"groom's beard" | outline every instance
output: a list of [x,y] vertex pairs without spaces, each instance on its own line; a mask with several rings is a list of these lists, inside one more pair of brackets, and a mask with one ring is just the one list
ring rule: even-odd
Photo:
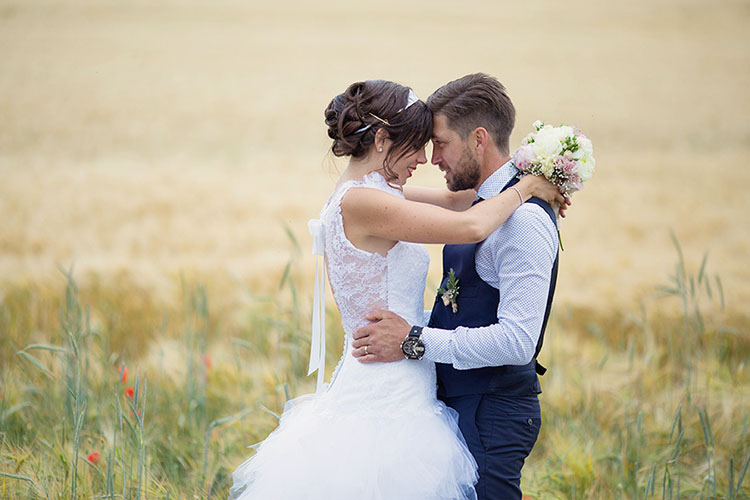
[[451,173],[450,179],[447,183],[448,189],[454,192],[469,189],[476,189],[477,185],[481,176],[481,164],[472,154],[468,146],[466,146],[457,165],[450,169]]

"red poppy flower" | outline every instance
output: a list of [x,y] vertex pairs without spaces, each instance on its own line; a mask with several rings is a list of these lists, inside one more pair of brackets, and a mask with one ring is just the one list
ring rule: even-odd
[[134,396],[134,391],[133,387],[127,387],[124,392],[125,396],[132,399]]
[[203,357],[203,362],[207,370],[210,370],[212,367],[212,359],[210,355],[211,354],[204,354]]
[[127,366],[123,364],[124,365],[121,365],[119,373],[120,373],[121,381],[122,383],[126,383],[129,372]]
[[100,456],[99,452],[95,451],[91,453],[90,453],[87,458],[89,462],[94,463],[92,464],[97,465],[100,461]]

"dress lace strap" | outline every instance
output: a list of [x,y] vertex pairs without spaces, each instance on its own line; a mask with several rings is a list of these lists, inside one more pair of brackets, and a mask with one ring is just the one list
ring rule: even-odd
[[308,376],[318,369],[316,392],[321,392],[324,388],[326,341],[325,328],[325,261],[320,263],[325,251],[325,235],[323,223],[318,219],[311,219],[308,223],[308,228],[313,238],[312,252],[316,257],[314,292],[312,318],[312,333]]

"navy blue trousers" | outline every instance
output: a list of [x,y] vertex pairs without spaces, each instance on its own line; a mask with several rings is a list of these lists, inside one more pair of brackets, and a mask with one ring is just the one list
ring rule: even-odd
[[476,489],[479,500],[521,500],[522,496],[520,487],[521,471],[525,460],[537,440],[541,423],[540,405],[537,396],[515,396],[511,397],[485,394],[443,398],[444,402],[459,413],[459,427],[478,466],[479,480]]

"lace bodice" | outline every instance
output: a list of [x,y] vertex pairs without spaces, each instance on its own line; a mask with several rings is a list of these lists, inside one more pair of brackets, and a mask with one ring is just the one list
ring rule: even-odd
[[344,329],[348,338],[358,328],[366,324],[365,315],[376,308],[388,309],[400,315],[411,324],[422,324],[424,287],[429,264],[428,252],[422,245],[399,241],[385,256],[356,248],[346,237],[341,211],[341,200],[351,187],[363,187],[379,189],[395,196],[404,197],[400,191],[389,186],[384,178],[377,172],[372,172],[359,181],[348,181],[339,186],[331,196],[321,212],[325,235],[325,251],[329,281],[340,312]]

